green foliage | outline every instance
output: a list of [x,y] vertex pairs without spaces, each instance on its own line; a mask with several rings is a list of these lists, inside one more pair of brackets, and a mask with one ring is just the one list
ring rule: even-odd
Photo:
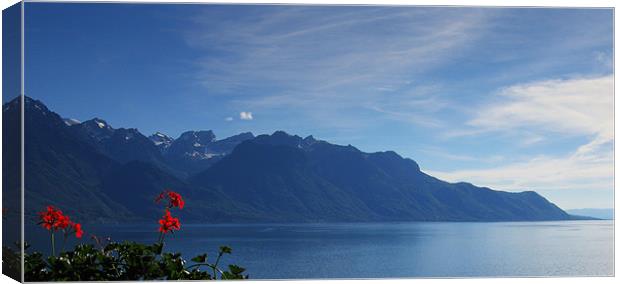
[[[163,244],[148,245],[131,242],[116,243],[112,242],[99,249],[89,244],[79,244],[71,251],[64,252],[57,256],[50,256],[46,258],[39,252],[25,255],[25,281],[102,281],[157,280],[205,280],[228,279],[248,279],[247,275],[242,274],[246,269],[231,264],[226,272],[216,266],[221,256],[225,253],[231,253],[230,247],[221,247],[219,257],[215,264],[208,263],[206,254],[197,256],[191,259],[195,264],[188,266],[180,253],[173,253],[163,252]],[[201,270],[201,268],[209,270],[209,272]]]
[[232,249],[230,247],[226,246],[220,246],[220,254],[225,254],[223,253],[230,254],[232,253]]

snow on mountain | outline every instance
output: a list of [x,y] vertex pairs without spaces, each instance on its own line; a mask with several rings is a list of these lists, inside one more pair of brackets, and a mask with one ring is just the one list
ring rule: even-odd
[[63,120],[67,126],[69,126],[76,125],[82,123],[79,120],[71,118],[63,118]]
[[171,137],[167,135],[160,132],[156,132],[156,133],[148,137],[163,153],[173,142],[175,140]]
[[80,125],[88,134],[90,136],[98,141],[101,141],[110,138],[114,133],[115,129],[110,126],[106,121],[99,118],[95,118],[81,123]]

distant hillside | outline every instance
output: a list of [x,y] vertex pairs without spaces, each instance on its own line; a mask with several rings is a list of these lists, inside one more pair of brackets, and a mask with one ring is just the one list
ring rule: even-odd
[[609,220],[613,220],[614,218],[614,209],[612,208],[583,208],[581,209],[572,209],[566,210],[566,212],[572,215],[583,216],[591,217],[600,219]]

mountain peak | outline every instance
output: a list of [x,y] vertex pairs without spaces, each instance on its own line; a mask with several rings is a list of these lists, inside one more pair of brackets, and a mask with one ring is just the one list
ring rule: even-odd
[[293,136],[282,130],[278,130],[276,131],[271,135],[274,136]]
[[104,120],[100,118],[96,117],[95,118],[88,120],[82,123],[83,125],[103,129],[108,129],[112,130],[115,129]]
[[312,146],[318,143],[325,142],[320,140],[315,139],[312,135],[308,135],[310,136],[305,137],[302,142],[302,146],[303,148],[307,148]]
[[21,102],[21,96],[18,96],[3,104],[3,112],[5,112],[13,109],[19,106]]
[[184,159],[187,158],[193,160],[200,160],[209,159],[213,156],[208,153],[207,146],[214,142],[216,137],[212,130],[201,130],[199,131],[187,131],[181,134],[180,137],[171,142],[170,146],[165,149],[168,156]]
[[148,137],[154,144],[160,148],[160,150],[165,150],[173,143],[174,139],[171,137],[165,134],[160,132],[157,132],[152,135]]
[[279,130],[270,135],[266,134],[257,136],[253,141],[258,143],[274,145],[278,145],[289,146],[298,148],[302,148],[302,141],[303,139],[299,136],[295,135],[291,135],[281,130]]
[[199,144],[206,144],[214,141],[216,137],[212,130],[202,130],[198,131],[187,131],[181,134],[181,136],[176,140],[190,140],[195,142]]
[[314,143],[319,141],[317,140],[312,136],[314,135],[310,135],[308,136],[303,139],[305,141],[303,142],[310,143]]
[[95,117],[95,118],[85,121],[80,124],[74,126],[78,126],[82,127],[87,134],[91,137],[98,141],[102,141],[102,140],[110,138],[114,133],[115,129],[110,126],[105,120]]
[[[31,111],[37,111],[44,115],[46,115],[51,112],[50,111],[45,104],[38,100],[33,99],[27,96],[24,96],[25,110],[26,112]],[[18,105],[20,96],[14,99]]]
[[239,138],[244,138],[251,139],[255,137],[253,133],[251,132],[243,132],[241,133],[240,133],[224,139]]
[[[27,106],[31,104],[32,105],[37,105],[42,106],[47,109],[47,107],[40,101],[27,96],[24,96],[24,102],[26,105]],[[19,100],[20,97],[17,97],[13,100]]]

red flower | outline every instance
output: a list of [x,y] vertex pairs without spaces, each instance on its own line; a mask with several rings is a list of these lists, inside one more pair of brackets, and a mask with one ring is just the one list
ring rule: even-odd
[[177,207],[181,209],[183,209],[185,203],[180,194],[177,193],[172,191],[168,191],[168,196],[173,207]]
[[160,232],[165,234],[174,230],[179,230],[180,228],[180,223],[179,219],[171,216],[170,212],[167,208],[165,214],[159,221],[160,226],[159,231]]
[[68,227],[70,222],[69,217],[65,216],[61,211],[52,206],[47,206],[47,210],[39,213],[40,219],[40,223],[44,228],[48,230],[61,228],[64,229]]
[[164,190],[166,191],[161,192],[155,200],[156,203],[160,203],[162,199],[168,199],[169,203],[167,208],[179,207],[177,208],[183,209],[185,203],[182,197],[179,193],[172,191],[168,190]]
[[56,223],[54,226],[55,226],[55,228],[65,229],[70,226],[71,226],[72,223],[69,217],[65,215],[62,215],[62,213],[59,209],[58,211],[60,214]]
[[40,219],[40,223],[45,229],[50,230],[56,230],[60,229],[65,230],[65,233],[68,233],[67,229],[71,229],[76,233],[76,237],[81,238],[83,231],[81,227],[81,224],[72,222],[69,216],[64,215],[62,211],[52,206],[47,206],[46,211],[39,212]]
[[77,238],[81,238],[82,237],[84,232],[83,231],[80,223],[73,223],[72,226],[73,229]]

